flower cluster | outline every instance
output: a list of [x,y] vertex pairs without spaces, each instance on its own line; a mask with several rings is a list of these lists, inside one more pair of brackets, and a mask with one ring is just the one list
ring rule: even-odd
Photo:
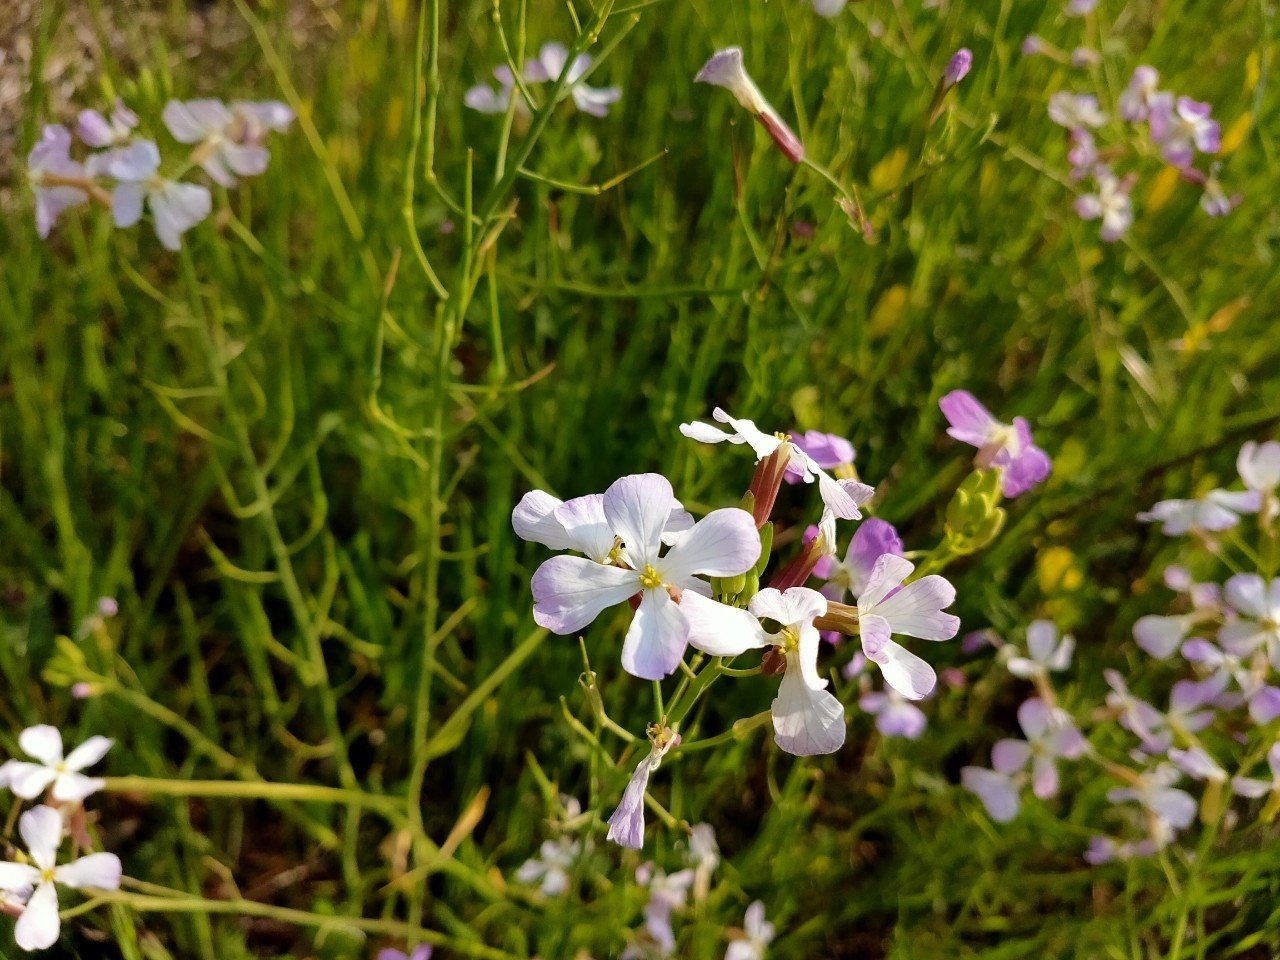
[[228,105],[217,99],[168,102],[161,116],[173,139],[193,149],[173,175],[161,173],[162,157],[156,141],[138,135],[139,117],[119,99],[109,116],[94,110],[80,111],[75,136],[90,152],[80,160],[72,158],[73,136],[64,125],[47,125],[28,156],[28,174],[34,192],[37,230],[41,238],[47,237],[63,211],[92,202],[111,211],[114,226],[124,228],[136,225],[148,209],[158,238],[168,250],[180,249],[182,235],[207,218],[213,207],[209,188],[180,179],[191,166],[199,166],[217,185],[232,187],[239,178],[264,173],[271,156],[264,143],[270,131],[286,131],[294,115],[282,102],[234,102]]
[[[695,698],[721,674],[781,676],[768,716],[778,748],[797,756],[834,753],[846,742],[845,706],[818,667],[824,638],[833,645],[844,636],[858,636],[857,670],[874,663],[886,685],[880,694],[863,684],[861,704],[884,733],[918,736],[926,722],[916,703],[930,695],[938,681],[934,668],[897,638],[944,641],[958,634],[960,619],[945,611],[956,600],[953,586],[937,572],[918,571],[891,523],[861,514],[876,491],[857,477],[853,444],[826,432],[772,433],[716,407],[712,422],[682,423],[680,433],[701,443],[746,448],[756,461],[752,482],[739,506],[713,510],[696,521],[676,498],[670,482],[658,473],[623,476],[605,491],[564,501],[537,489],[525,495],[512,512],[512,525],[520,537],[566,553],[545,560],[532,576],[533,616],[539,625],[561,636],[579,633],[611,607],[625,606],[631,615],[620,650],[621,667],[635,677],[658,682],[680,670],[686,677],[675,699],[647,729],[648,744],[608,821],[608,840],[636,849],[644,844],[646,790],[666,756],[681,748],[686,693]],[[975,480],[965,482],[948,512],[948,536],[930,558],[938,567],[991,541],[1003,519],[999,496],[1019,496],[1049,476],[1050,460],[1033,442],[1025,419],[1002,424],[969,394],[956,390],[939,402],[954,437],[977,447]],[[791,560],[775,569],[763,587],[775,539],[774,506],[785,483],[816,486],[822,509]],[[539,881],[547,893],[562,888],[564,862],[576,856],[576,848],[554,842],[522,869],[525,881]],[[839,560],[837,523],[861,520]],[[729,666],[754,650],[762,654],[757,666]],[[822,589],[805,585],[813,577]]]
[[[1189,537],[1191,563],[1201,570],[1222,563],[1235,572],[1222,583],[1198,580],[1186,565],[1165,566],[1162,581],[1177,596],[1172,613],[1141,616],[1131,630],[1136,644],[1151,660],[1129,677],[1112,668],[1103,672],[1109,689],[1104,712],[1081,706],[1072,713],[1061,707],[1051,678],[1069,668],[1074,643],[1046,621],[1035,621],[1027,630],[1027,653],[1004,657],[1010,673],[1033,684],[1037,692],[1017,712],[1026,740],[1000,740],[991,752],[992,768],[968,767],[963,771],[962,784],[979,797],[993,819],[1004,823],[1018,814],[1021,786],[1029,781],[1035,796],[1043,800],[1058,794],[1057,760],[1089,759],[1112,784],[1105,794],[1122,829],[1121,836],[1098,835],[1083,854],[1090,863],[1151,855],[1171,845],[1196,819],[1223,831],[1249,821],[1228,806],[1232,794],[1245,802],[1267,798],[1255,817],[1266,822],[1280,812],[1280,749],[1270,724],[1280,716],[1280,579],[1275,568],[1280,470],[1280,442],[1246,443],[1236,461],[1245,490],[1211,489],[1197,498],[1164,500],[1138,516],[1171,537]],[[1159,701],[1132,688],[1138,676],[1168,684]],[[1114,725],[1121,733],[1122,755],[1110,758],[1100,747],[1117,736],[1105,732]],[[1255,516],[1257,541],[1253,546],[1239,527],[1246,516]],[[1089,717],[1096,734],[1087,742],[1076,723]],[[1181,784],[1186,778],[1203,785],[1199,798]],[[1259,778],[1256,769],[1265,758],[1267,775]]]
[[57,888],[113,890],[119,888],[122,866],[116,854],[98,852],[59,863],[59,851],[68,833],[82,850],[85,840],[83,828],[73,831],[70,826],[82,812],[82,801],[103,787],[103,781],[87,776],[82,772],[102,759],[113,744],[108,738],[94,736],[64,756],[63,739],[56,728],[42,724],[22,731],[18,745],[31,760],[10,760],[0,766],[0,787],[8,787],[19,799],[34,800],[45,794],[46,803],[27,810],[19,819],[19,832],[27,851],[15,861],[0,862],[0,900],[19,914],[14,933],[18,947],[28,951],[47,949],[57,941],[60,925]]

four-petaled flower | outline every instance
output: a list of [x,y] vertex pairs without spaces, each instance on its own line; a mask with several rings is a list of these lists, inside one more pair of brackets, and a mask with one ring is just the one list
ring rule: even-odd
[[756,617],[774,621],[781,627],[776,633],[766,634],[765,639],[776,646],[785,657],[785,669],[778,693],[771,707],[776,742],[781,749],[798,756],[833,753],[843,745],[846,732],[842,703],[827,689],[828,681],[820,677],[817,666],[820,638],[812,619],[826,614],[829,602],[822,594],[805,587],[794,587],[782,592],[769,587],[760,591],[750,600],[749,610]]
[[1033,443],[1029,426],[1025,418],[1015,417],[1011,425],[998,420],[967,390],[953,390],[939,400],[939,407],[950,425],[947,432],[950,437],[978,448],[974,463],[981,468],[1000,468],[1002,488],[1005,497],[1017,497],[1048,477],[1052,465],[1047,454]]
[[1220,149],[1220,128],[1218,123],[1210,118],[1212,105],[1183,96],[1174,101],[1171,97],[1156,98],[1150,109],[1149,126],[1152,139],[1162,146],[1162,155],[1167,162],[1179,168],[1186,168],[1191,165],[1196,151],[1215,155]]
[[857,601],[861,646],[867,658],[878,665],[887,683],[909,700],[919,700],[929,694],[936,684],[936,674],[928,663],[893,640],[892,635],[897,634],[935,641],[950,639],[959,631],[960,619],[942,611],[955,600],[955,590],[947,580],[938,575],[930,575],[903,586],[903,582],[914,570],[914,564],[901,557],[886,553],[876,561],[866,588]]
[[238,101],[228,105],[217,99],[199,99],[187,101],[169,100],[162,113],[164,122],[175,139],[184,144],[199,144],[191,158],[216,182],[225,187],[234,186],[237,176],[257,176],[265,171],[271,155],[263,143],[269,131],[284,132],[294,119],[293,110],[278,101],[255,103]]
[[1097,192],[1080,195],[1075,202],[1075,211],[1084,220],[1101,220],[1100,237],[1105,242],[1113,242],[1120,238],[1133,223],[1133,213],[1130,192],[1132,185],[1131,178],[1117,178],[1107,166],[1098,165],[1092,169]]
[[638,593],[641,598],[623,644],[622,663],[627,672],[643,679],[661,679],[676,669],[689,643],[717,656],[734,655],[758,644],[758,626],[748,612],[709,600],[710,586],[697,575],[727,577],[746,572],[758,561],[762,543],[751,515],[735,507],[712,511],[679,537],[665,555],[661,555],[662,539],[672,514],[674,499],[670,482],[656,473],[619,478],[605,493],[601,504],[609,532],[621,539],[629,566],[614,566],[583,557],[557,556],[542,563],[531,580],[535,622],[558,634],[573,634],[593,621],[605,608],[627,601]]
[[592,87],[583,82],[583,78],[592,67],[592,58],[584,53],[577,55],[572,61],[568,61],[568,50],[564,45],[556,42],[550,42],[543,45],[537,58],[527,63],[524,73],[525,80],[532,83],[555,82],[565,75],[565,84],[560,99],[571,98],[578,110],[596,117],[606,117],[610,105],[618,101],[621,96],[621,89],[615,86],[600,88]]
[[1218,642],[1226,651],[1243,658],[1260,648],[1265,650],[1273,668],[1280,670],[1280,577],[1267,581],[1257,574],[1239,574],[1230,578],[1225,585],[1226,602],[1240,616],[1223,624],[1218,634]]
[[28,852],[30,863],[0,862],[0,889],[10,892],[26,903],[16,925],[15,938],[18,946],[27,951],[48,949],[57,939],[60,928],[56,883],[73,889],[88,888],[110,890],[119,888],[122,867],[117,856],[109,853],[95,853],[63,865],[57,865],[57,853],[63,837],[63,816],[52,807],[40,806],[27,811],[19,821],[19,830]]
[[1,780],[19,797],[33,800],[52,786],[51,799],[60,802],[80,802],[103,787],[103,780],[88,777],[81,772],[102,759],[113,744],[113,740],[100,736],[91,737],[65,757],[62,737],[57,729],[48,725],[37,725],[24,730],[19,737],[20,749],[38,762],[8,761],[0,769],[3,773]]
[[1075,94],[1065,91],[1060,91],[1051,95],[1048,104],[1048,114],[1053,121],[1069,130],[1087,127],[1101,127],[1107,120],[1107,115],[1100,107],[1096,96],[1089,94]]
[[160,155],[154,141],[140,140],[90,158],[90,173],[107,173],[118,181],[113,196],[113,219],[117,227],[128,227],[137,223],[142,215],[144,197],[152,213],[156,234],[165,248],[175,252],[181,245],[181,235],[205,219],[213,209],[210,190],[201,185],[179,182],[159,176]]

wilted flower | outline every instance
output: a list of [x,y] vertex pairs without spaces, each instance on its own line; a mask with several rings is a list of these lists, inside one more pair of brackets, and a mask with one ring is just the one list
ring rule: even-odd
[[790,446],[789,469],[794,469],[807,484],[816,481],[825,506],[820,526],[828,551],[834,551],[835,519],[861,519],[859,507],[873,495],[874,488],[853,479],[835,479],[801,448],[782,435],[764,433],[751,420],[734,418],[718,407],[713,410],[713,419],[731,426],[733,433],[700,421],[681,424],[679,430],[687,437],[705,443],[746,444],[752,448],[758,462],[772,455],[784,442]]
[[15,795],[24,799],[35,799],[52,785],[51,797],[57,802],[79,802],[102,788],[103,780],[85,776],[81,771],[100,761],[113,744],[113,740],[100,736],[91,737],[64,758],[62,737],[56,728],[48,725],[37,725],[24,730],[19,737],[20,749],[38,762],[10,761],[4,765],[5,779]]
[[884,736],[899,736],[916,740],[923,732],[927,725],[927,718],[923,711],[890,687],[882,691],[869,691],[861,695],[858,702],[862,711],[875,716],[876,729]]
[[225,187],[234,186],[237,176],[256,176],[265,171],[271,155],[263,144],[269,131],[285,132],[295,116],[285,104],[275,101],[257,103],[235,102],[228,106],[216,98],[185,101],[170,100],[165,106],[162,117],[171,134],[182,144],[199,144],[191,158],[216,182]]
[[1167,162],[1177,167],[1189,167],[1193,161],[1195,150],[1208,154],[1217,153],[1220,147],[1220,128],[1218,123],[1210,119],[1211,105],[1183,96],[1174,101],[1170,98],[1161,98],[1152,104],[1149,117],[1150,132],[1153,140],[1162,146],[1162,155]]
[[[1120,95],[1117,102],[1118,111],[1123,119],[1132,122],[1147,121],[1160,93],[1158,88],[1159,74],[1155,68],[1145,65],[1136,67],[1127,87]],[[1166,98],[1172,95],[1164,94]]]
[[1218,641],[1225,650],[1237,656],[1244,657],[1261,648],[1265,650],[1274,669],[1280,670],[1280,577],[1268,581],[1256,574],[1239,574],[1230,578],[1225,585],[1226,602],[1239,616],[1223,625],[1218,633]]
[[1242,491],[1238,492],[1215,489],[1197,499],[1171,499],[1158,502],[1150,510],[1137,515],[1137,519],[1144,522],[1159,522],[1164,535],[1175,536],[1191,532],[1201,534],[1220,532],[1235,526],[1242,515],[1257,512],[1262,501],[1257,491]]
[[95,853],[63,865],[57,865],[57,853],[63,837],[63,822],[60,812],[48,806],[39,806],[27,811],[19,821],[19,830],[28,852],[30,863],[0,862],[0,888],[18,895],[26,905],[16,924],[15,938],[19,947],[27,951],[48,949],[57,940],[60,924],[56,884],[74,889],[87,888],[110,890],[119,888],[122,867],[117,856],[109,853]]
[[85,171],[82,165],[72,160],[69,155],[71,136],[66,127],[59,125],[47,125],[43,128],[41,140],[33,147],[28,156],[28,172],[35,195],[35,210],[38,235],[43,239],[47,237],[58,217],[67,209],[86,203],[90,195],[83,186],[74,185],[73,181],[85,181]]
[[744,919],[744,938],[732,940],[725,954],[725,960],[763,960],[767,948],[776,935],[774,925],[765,919],[765,908],[762,902],[757,899],[748,907]]
[[936,682],[936,674],[930,665],[892,639],[894,633],[938,642],[954,637],[959,630],[959,618],[941,611],[955,601],[955,590],[947,580],[938,575],[930,575],[903,586],[903,582],[914,570],[914,564],[901,557],[886,553],[877,560],[865,590],[857,601],[862,649],[869,660],[877,663],[887,683],[909,700],[919,700],[931,692]]
[[1033,443],[1028,423],[1024,418],[1016,417],[1010,425],[1000,422],[967,390],[953,390],[939,400],[939,407],[950,425],[947,432],[952,438],[978,448],[974,463],[981,468],[1000,468],[1003,494],[1007,497],[1017,497],[1048,477],[1052,466],[1047,454]]
[[537,58],[526,64],[524,75],[527,83],[554,82],[567,72],[561,98],[572,98],[578,110],[596,117],[606,117],[610,105],[618,101],[621,96],[621,89],[615,86],[600,88],[588,86],[582,79],[591,68],[592,58],[585,53],[577,55],[572,62],[568,61],[568,50],[562,43],[550,42],[543,45]]
[[759,120],[781,151],[794,163],[800,163],[805,157],[804,145],[764,97],[743,66],[742,50],[738,47],[730,47],[715,53],[706,63],[695,77],[695,81],[723,87],[729,90],[743,107],[749,111]]
[[689,642],[714,655],[735,655],[761,642],[755,620],[744,611],[710,600],[710,587],[696,575],[731,576],[746,572],[760,559],[760,537],[750,514],[736,508],[714,510],[692,527],[662,556],[662,540],[675,504],[670,482],[656,473],[623,477],[608,488],[601,504],[610,531],[622,541],[630,567],[612,566],[582,557],[558,556],[545,561],[533,575],[534,620],[557,634],[573,634],[593,621],[604,609],[642,595],[624,642],[621,662],[628,672],[643,679],[660,679],[675,670]]
[[680,743],[680,735],[671,729],[664,727],[651,733],[651,751],[638,764],[624,791],[617,808],[608,820],[609,828],[606,838],[627,848],[639,849],[643,846],[644,832],[644,797],[651,775],[657,770],[666,754]]
[[113,218],[117,227],[128,227],[137,223],[142,215],[144,197],[152,214],[157,235],[164,247],[175,252],[181,247],[181,235],[206,218],[212,210],[212,199],[208,189],[200,185],[176,182],[159,176],[160,154],[154,142],[142,140],[91,158],[91,172],[103,172],[115,178],[118,182],[113,193]]
[[843,707],[839,700],[827,690],[828,682],[818,674],[817,661],[820,638],[812,620],[827,613],[828,601],[821,593],[804,587],[792,587],[784,593],[772,588],[761,589],[750,601],[749,610],[757,618],[774,620],[782,627],[778,632],[765,637],[785,655],[785,669],[778,693],[771,707],[776,742],[781,749],[798,756],[832,753],[843,745],[846,735]]
[[1095,166],[1093,173],[1097,192],[1080,195],[1075,202],[1076,213],[1084,220],[1101,220],[1100,238],[1106,242],[1113,242],[1121,237],[1133,223],[1133,211],[1129,193],[1133,184],[1130,178],[1117,178],[1106,166]]
[[1050,96],[1048,107],[1049,116],[1054,122],[1070,130],[1087,127],[1100,127],[1107,121],[1107,114],[1101,110],[1096,96],[1089,94],[1076,94],[1066,91],[1059,91]]
[[1061,636],[1057,627],[1050,621],[1039,619],[1028,624],[1026,633],[1028,656],[1012,656],[1006,663],[1009,672],[1022,679],[1047,678],[1049,672],[1061,672],[1069,666],[1076,641],[1069,635]]
[[118,97],[109,118],[98,111],[90,109],[82,110],[77,116],[77,133],[81,141],[88,146],[96,148],[110,147],[127,142],[140,121],[138,116],[124,104]]

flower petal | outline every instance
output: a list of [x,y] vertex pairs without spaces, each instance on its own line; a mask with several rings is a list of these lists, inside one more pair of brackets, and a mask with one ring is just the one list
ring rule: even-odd
[[638,574],[634,571],[602,565],[581,557],[557,556],[543,562],[531,580],[531,590],[534,600],[534,620],[541,626],[561,635],[574,633],[593,621],[603,610],[627,600],[639,590]]
[[57,851],[63,838],[63,822],[61,814],[50,806],[37,806],[25,812],[19,820],[19,831],[32,861],[36,867],[42,870],[55,867]]
[[90,888],[108,890],[119,889],[122,871],[121,860],[113,853],[95,853],[56,868],[55,875],[57,882],[73,889]]
[[621,660],[626,672],[642,679],[659,680],[669,675],[677,668],[687,646],[691,629],[688,619],[663,587],[645,590],[624,641]]
[[65,759],[65,766],[69,771],[77,772],[95,764],[103,758],[112,746],[114,741],[109,738],[101,736],[93,736],[71,752]]
[[29,900],[15,926],[15,939],[18,946],[24,950],[31,951],[47,949],[56,942],[60,929],[60,922],[55,884],[45,882],[38,885]]
[[787,666],[776,697],[771,706],[776,742],[781,749],[796,756],[809,756],[835,752],[844,744],[846,733],[843,704],[826,689],[813,689],[802,674],[797,655],[787,657]]
[[941,611],[955,601],[955,588],[944,578],[938,575],[931,575],[909,584],[877,605],[874,611],[889,622],[894,633],[936,641],[950,639],[956,635],[960,626],[959,618]]
[[993,820],[999,823],[1009,822],[1016,816],[1019,806],[1019,800],[1017,792],[1009,778],[995,771],[979,767],[964,767],[961,772],[961,782],[964,787],[979,798]]
[[712,600],[690,590],[682,592],[679,607],[689,625],[688,642],[698,649],[714,656],[736,656],[750,649],[766,646],[768,641],[758,620],[750,612]]
[[19,747],[23,752],[44,764],[52,766],[63,761],[63,743],[61,735],[55,727],[48,725],[38,725],[25,729],[19,736]]
[[939,406],[949,425],[947,432],[954,439],[978,447],[985,445],[992,429],[1001,425],[980,402],[970,393],[964,390],[953,390],[939,399]]
[[614,482],[605,492],[603,506],[609,528],[621,538],[638,570],[657,562],[662,538],[674,498],[670,482],[659,474],[648,473],[625,476]]
[[[752,568],[760,558],[761,544],[759,532],[750,514],[738,508],[725,508],[712,511],[681,536],[658,565],[669,582],[682,586],[684,581],[696,574],[715,576],[736,576]],[[669,500],[661,521],[665,525],[670,509]]]

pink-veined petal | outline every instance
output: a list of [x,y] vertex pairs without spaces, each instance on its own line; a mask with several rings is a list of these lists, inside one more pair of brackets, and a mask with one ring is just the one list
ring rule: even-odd
[[624,670],[641,679],[660,680],[672,673],[677,667],[688,644],[690,629],[689,621],[664,588],[646,589],[625,638],[621,658]]
[[681,536],[665,557],[655,563],[671,583],[683,586],[683,581],[697,574],[726,577],[744,573],[755,565],[760,558],[761,546],[759,532],[750,514],[738,508],[725,508],[712,511]]
[[635,571],[601,565],[589,559],[567,556],[557,556],[544,561],[532,577],[531,590],[534,600],[534,620],[541,626],[561,635],[574,633],[593,621],[603,610],[627,600],[640,589],[638,575]]

